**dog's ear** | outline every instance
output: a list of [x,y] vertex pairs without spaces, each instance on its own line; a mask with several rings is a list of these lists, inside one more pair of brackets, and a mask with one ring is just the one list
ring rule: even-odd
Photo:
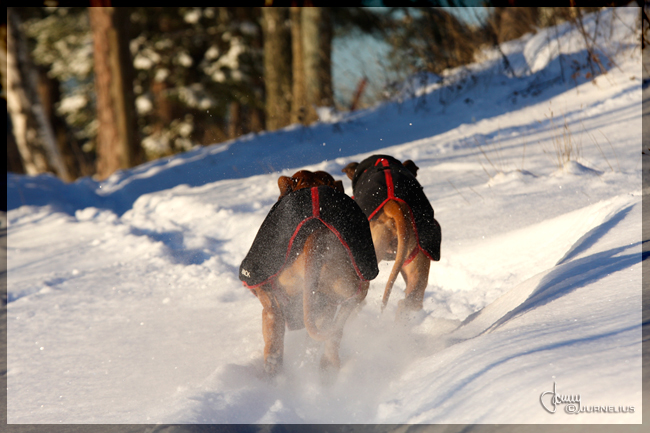
[[417,172],[419,169],[419,168],[413,161],[409,159],[409,160],[403,162],[403,166],[409,170],[414,176],[415,177],[417,176]]
[[333,185],[335,181],[333,177],[328,173],[324,171],[317,171],[313,173],[313,179],[323,185],[333,186],[331,185]]
[[341,170],[344,173],[348,176],[350,180],[352,180],[354,176],[357,166],[358,168],[359,163],[355,162],[351,162],[345,167]]
[[344,194],[345,194],[344,186],[342,181],[340,180],[338,180],[334,182],[334,188]]
[[278,200],[282,198],[291,192],[292,192],[294,184],[294,180],[292,178],[285,176],[280,176],[278,180],[278,186],[280,190],[280,195],[278,199]]

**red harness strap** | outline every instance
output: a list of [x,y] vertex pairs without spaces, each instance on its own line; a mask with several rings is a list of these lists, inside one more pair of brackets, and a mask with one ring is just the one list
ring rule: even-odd
[[[388,169],[384,170],[386,179],[387,195],[388,199],[395,199],[394,190],[394,185],[391,171]],[[383,167],[388,168],[389,164],[388,160],[384,159],[385,158],[381,158],[376,161],[375,166],[381,163]]]
[[[387,197],[372,213],[368,218],[369,222],[373,218],[376,213],[383,207],[385,203],[392,199],[399,201],[408,205],[404,200],[395,196],[394,191],[394,185],[392,173],[389,168],[389,161],[384,158],[380,158],[376,161],[375,166],[380,164],[386,168],[384,171],[386,181]],[[404,265],[409,264],[417,255],[421,251],[431,260],[433,260],[426,251],[421,248],[417,228],[413,216],[411,216],[411,222],[415,233],[417,245],[405,261]]]
[[320,205],[318,189],[317,187],[312,187],[311,189],[312,205],[312,214],[314,218],[320,219]]

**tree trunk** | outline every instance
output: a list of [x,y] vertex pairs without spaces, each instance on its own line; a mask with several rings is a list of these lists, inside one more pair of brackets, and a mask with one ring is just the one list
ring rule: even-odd
[[324,7],[308,7],[302,9],[302,35],[307,103],[306,117],[308,122],[319,120],[316,111],[316,107],[333,106],[331,66],[331,50],[332,28],[329,8]]
[[334,103],[332,76],[332,61],[331,57],[332,51],[333,27],[330,7],[323,7],[320,24],[320,51],[321,67],[320,71],[321,91],[321,98],[320,102],[321,106],[332,107]]
[[250,131],[256,133],[263,131],[265,128],[265,118],[264,111],[256,107],[251,107],[250,111],[249,126]]
[[289,9],[284,7],[266,7],[262,9],[263,17],[264,47],[264,78],[266,89],[266,126],[268,130],[274,130],[290,125],[292,80],[291,73],[291,56],[290,33],[286,25]]
[[[175,107],[169,97],[170,90],[173,86],[168,83],[166,78],[154,78],[150,89],[153,97],[154,111],[155,115],[152,121],[152,135],[161,141],[163,133],[169,126],[174,119],[181,116],[175,116]],[[169,147],[164,153],[173,154],[173,145],[169,142]],[[151,157],[159,157],[163,155],[159,154]]]
[[129,24],[129,11],[124,8],[100,7],[90,7],[89,14],[94,41],[94,64],[97,99],[98,134],[97,139],[97,175],[99,179],[104,179],[117,170],[132,167],[141,162],[143,153],[136,134],[136,123],[134,97],[132,85],[133,66],[129,50],[128,28]]
[[292,93],[291,118],[291,123],[304,123],[306,120],[306,107],[307,105],[305,79],[305,67],[303,59],[302,24],[302,7],[290,7],[291,27],[292,63],[292,76],[293,80]]
[[11,172],[19,174],[25,174],[25,171],[20,153],[17,146],[12,129],[11,122],[7,108],[6,101],[2,100],[3,104],[6,112],[7,112],[7,129],[6,133],[7,137],[7,172]]
[[229,139],[233,139],[243,134],[242,106],[240,102],[236,101],[232,101],[229,105],[228,135]]
[[6,69],[1,70],[6,79],[7,105],[11,118],[15,141],[23,162],[23,166],[27,174],[34,175],[50,171],[56,174],[65,181],[70,181],[71,179],[57,147],[51,125],[47,121],[38,92],[38,82],[37,73],[29,55],[27,43],[20,31],[20,18],[8,7],[7,12],[7,36]]
[[[256,133],[266,130],[266,126],[264,100],[264,77],[260,74],[254,74],[251,78],[251,84],[253,91],[253,96],[250,102],[249,114],[247,122],[247,130]],[[251,47],[254,52],[263,52],[264,40],[263,31],[255,32],[255,36],[251,41]],[[259,22],[261,12],[254,8],[243,8],[248,14],[248,19],[253,22]],[[256,64],[260,64],[259,60]]]
[[[23,163],[14,138],[9,114],[6,99],[2,99],[2,104],[6,114],[7,122],[7,172],[11,172],[21,174],[25,174]],[[6,23],[1,23],[0,28],[0,75],[2,78],[2,88],[6,93],[7,85],[7,27]]]
[[38,68],[38,88],[44,111],[47,121],[52,127],[56,141],[57,147],[62,157],[67,170],[71,178],[75,179],[82,176],[86,176],[94,174],[94,164],[90,157],[84,153],[79,142],[71,131],[63,118],[56,113],[55,107],[61,101],[60,82],[55,78],[49,77],[45,68]]

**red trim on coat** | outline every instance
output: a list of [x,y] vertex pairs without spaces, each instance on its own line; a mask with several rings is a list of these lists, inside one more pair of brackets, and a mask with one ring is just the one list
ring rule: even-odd
[[409,264],[410,262],[414,260],[417,255],[421,250],[419,246],[416,246],[411,253],[405,260],[403,264],[403,266],[405,266]]

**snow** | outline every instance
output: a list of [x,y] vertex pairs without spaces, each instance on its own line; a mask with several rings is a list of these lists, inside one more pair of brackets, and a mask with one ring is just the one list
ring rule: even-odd
[[[631,7],[601,13],[599,28],[608,33],[610,21],[617,41],[601,48],[616,54],[614,65],[595,79],[561,80],[560,67],[548,54],[561,47],[588,71],[575,29],[547,30],[508,44],[508,54],[529,64],[529,73],[510,77],[488,53],[483,63],[445,74],[446,83],[429,88],[426,95],[330,118],[309,127],[293,126],[271,133],[251,134],[223,144],[204,147],[116,173],[101,183],[86,177],[68,185],[49,175],[33,176],[7,175],[7,423],[51,424],[258,423],[446,424],[641,423],[641,263],[642,259],[641,54],[634,33],[639,10]],[[423,309],[404,327],[394,323],[396,303],[403,296],[404,282],[399,278],[385,312],[380,314],[380,299],[392,262],[382,262],[363,308],[347,322],[341,348],[342,367],[334,384],[321,385],[318,368],[320,346],[310,341],[304,330],[286,332],[284,372],[274,382],[262,378],[261,304],[238,280],[238,269],[260,225],[278,195],[277,178],[301,169],[326,170],[352,188],[340,169],[375,152],[416,161],[420,180],[443,229],[442,258],[432,266]],[[567,414],[568,404],[558,404],[556,414],[545,411],[540,398],[555,387],[560,395],[580,395],[584,413]],[[559,168],[552,145],[562,134],[564,120],[580,153]]]

